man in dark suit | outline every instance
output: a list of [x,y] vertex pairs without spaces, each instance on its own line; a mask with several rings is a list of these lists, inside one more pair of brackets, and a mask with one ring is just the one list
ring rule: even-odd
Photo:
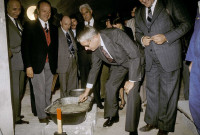
[[[166,135],[170,132],[173,132],[176,119],[177,109],[177,105],[179,94],[180,73],[181,63],[182,63],[181,56],[181,44],[180,39],[191,27],[186,10],[182,6],[177,0],[166,0],[166,2],[162,0],[139,0],[145,6],[141,6],[136,12],[136,37],[137,41],[141,43],[145,48],[146,68],[146,77],[147,99],[147,106],[145,116],[145,122],[148,124],[140,129],[140,130],[144,132],[148,131],[156,127],[159,128],[158,135]],[[179,22],[176,25],[175,22]]]
[[57,67],[58,39],[57,28],[54,26],[48,21],[51,15],[51,5],[48,1],[44,0],[40,0],[42,1],[39,1],[37,6],[38,16],[38,20],[33,23],[27,24],[24,29],[23,35],[22,46],[22,54],[26,71],[27,76],[31,78],[32,83],[35,97],[37,114],[39,119],[40,123],[48,123],[48,117],[44,110],[51,102],[50,103],[51,93],[51,89],[53,78],[53,74],[57,73],[56,72]]
[[76,89],[77,87],[77,79],[78,81],[77,74],[77,50],[76,43],[73,37],[72,32],[71,30],[70,32],[71,23],[71,19],[67,16],[63,16],[63,17],[60,22],[61,26],[58,30],[58,53],[58,67],[57,71],[59,74],[60,88],[61,92],[60,93],[61,97],[64,97],[69,96],[70,90]]
[[[80,74],[81,83],[81,87],[84,88],[86,86],[87,80],[88,75],[91,68],[91,63],[92,65],[91,58],[91,51],[87,50],[87,51],[79,44],[77,44],[78,50],[78,59]],[[85,22],[82,22],[78,23],[77,28],[77,34],[87,25],[91,26],[99,30],[103,29],[102,25],[95,20],[94,19],[92,15],[93,12],[91,8],[88,4],[84,4],[79,7],[79,10],[83,17],[84,21]],[[101,102],[100,93],[100,75],[99,73],[97,80],[97,82],[93,88],[94,98],[97,105],[100,109],[103,109],[103,106]]]
[[141,80],[140,56],[141,57],[136,45],[124,32],[118,29],[107,29],[100,32],[89,26],[84,28],[84,29],[78,36],[78,40],[85,49],[93,51],[92,54],[92,67],[89,74],[86,89],[84,93],[80,97],[80,101],[82,102],[86,100],[89,93],[96,80],[102,64],[102,62],[106,62],[107,64],[111,65],[110,70],[110,75],[108,80],[106,83],[106,89],[105,104],[104,117],[107,119],[103,126],[106,127],[112,126],[113,123],[118,122],[119,118],[118,113],[118,105],[117,94],[120,86],[127,72],[129,72],[129,81],[126,81],[124,88],[127,94],[128,94],[126,122],[126,131],[130,132],[131,135],[137,135],[137,129],[139,121],[141,105],[140,107],[139,85],[139,81]]
[[20,16],[21,10],[21,5],[20,1],[16,0],[9,0],[7,4],[7,25],[8,41],[9,55],[11,63],[10,69],[11,69],[12,90],[13,111],[14,115],[14,120],[16,124],[20,124],[27,123],[26,121],[21,120],[21,101],[23,94],[24,89],[25,73],[23,70],[24,70],[24,65],[22,59],[21,48],[21,44],[22,26],[18,19],[19,14]]

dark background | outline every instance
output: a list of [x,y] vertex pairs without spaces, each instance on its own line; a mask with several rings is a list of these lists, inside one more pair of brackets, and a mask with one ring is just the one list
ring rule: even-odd
[[[57,21],[58,21],[59,17],[59,15],[63,14],[64,15],[69,15],[76,14],[79,20],[80,21],[82,17],[81,16],[79,12],[79,7],[81,4],[88,3],[91,7],[93,10],[93,14],[96,20],[104,20],[107,15],[108,17],[108,14],[114,14],[118,13],[120,17],[130,17],[130,12],[134,6],[139,6],[140,4],[139,0],[49,0],[51,3],[53,8],[52,13],[54,16],[54,20]],[[183,2],[186,7],[186,10],[190,11],[189,12],[194,21],[194,19],[196,15],[197,7],[197,1],[199,0],[180,0],[180,2]],[[24,21],[28,21],[28,19],[26,15],[26,11],[29,6],[36,5],[39,0],[21,0],[21,1],[23,8],[22,17],[26,20]],[[8,0],[5,0],[5,4],[6,4]]]

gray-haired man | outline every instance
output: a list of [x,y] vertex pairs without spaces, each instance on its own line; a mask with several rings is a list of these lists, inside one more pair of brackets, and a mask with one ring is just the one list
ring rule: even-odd
[[103,125],[104,127],[108,126],[112,126],[113,123],[118,122],[119,118],[118,113],[118,105],[117,96],[118,90],[126,74],[129,72],[129,81],[126,81],[125,86],[124,85],[125,90],[128,95],[128,103],[127,110],[126,125],[125,130],[129,132],[134,135],[137,135],[137,129],[139,121],[140,113],[140,108],[141,110],[140,103],[141,103],[139,93],[138,94],[139,88],[139,82],[141,78],[140,63],[140,55],[136,45],[125,33],[120,30],[116,29],[109,29],[98,32],[93,28],[88,26],[84,28],[82,32],[78,36],[78,40],[81,44],[87,50],[92,50],[92,67],[90,71],[85,92],[80,96],[80,101],[82,102],[86,100],[88,95],[89,95],[90,89],[95,83],[97,77],[102,63],[103,61],[110,65],[111,65],[109,78],[106,84],[105,106],[104,117],[108,119]]

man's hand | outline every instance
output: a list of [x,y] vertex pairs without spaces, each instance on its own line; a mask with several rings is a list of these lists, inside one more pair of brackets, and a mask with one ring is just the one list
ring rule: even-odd
[[151,38],[156,44],[160,45],[167,41],[166,37],[164,37],[166,36],[162,34],[158,34],[151,37]]
[[189,66],[189,72],[191,72],[192,66],[192,61]]
[[126,81],[125,86],[124,84],[124,89],[127,94],[129,94],[129,92],[134,86],[134,82]]
[[151,39],[149,36],[144,36],[142,39],[142,44],[145,46],[149,46]]
[[28,67],[27,69],[26,67],[26,73],[29,78],[33,78],[33,71],[32,67]]
[[79,96],[79,102],[85,102],[88,98],[88,97],[90,90],[89,88],[86,88],[84,93]]

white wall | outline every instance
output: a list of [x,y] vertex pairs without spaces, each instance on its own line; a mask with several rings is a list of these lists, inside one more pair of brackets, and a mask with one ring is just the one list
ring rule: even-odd
[[10,80],[10,76],[9,67],[7,42],[6,29],[5,13],[4,4],[4,0],[0,0],[0,130],[3,134],[4,135],[14,135],[13,118],[11,100],[11,93]]

